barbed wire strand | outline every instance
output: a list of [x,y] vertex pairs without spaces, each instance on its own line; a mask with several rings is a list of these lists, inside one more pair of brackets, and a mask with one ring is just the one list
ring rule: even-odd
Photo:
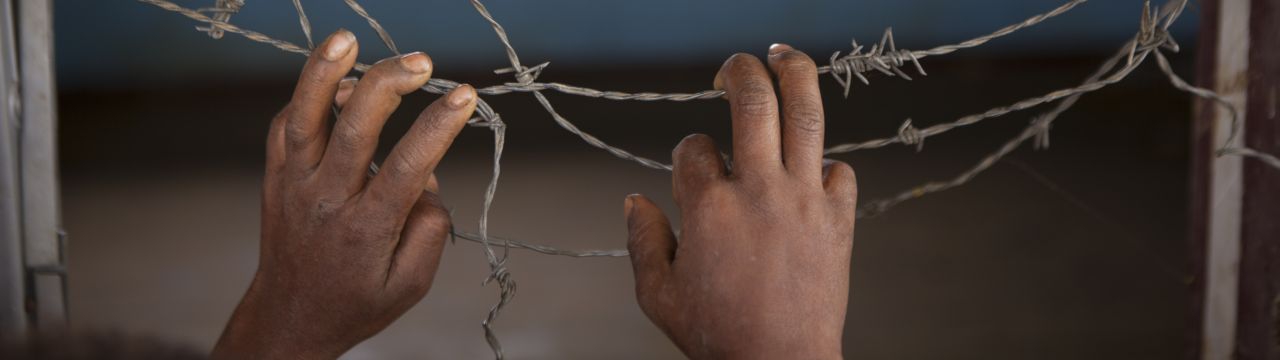
[[[491,307],[481,325],[487,342],[497,359],[501,359],[505,356],[499,340],[493,329],[493,324],[497,319],[501,311],[515,296],[517,285],[506,265],[511,245],[504,243],[502,257],[498,256],[493,250],[489,235],[489,221],[501,171],[501,161],[505,142],[506,126],[496,114],[487,117],[483,112],[480,120],[474,121],[470,125],[488,127],[494,134],[494,144],[491,177],[484,193],[482,210],[479,221],[479,236],[490,270],[489,274],[481,284],[486,284],[496,281],[499,289],[499,300]],[[366,20],[369,25],[383,41],[384,45],[395,54],[400,54],[388,31],[361,6],[354,0],[344,0],[348,5],[358,15]],[[508,50],[514,68],[518,70],[517,77],[522,83],[531,83],[533,76],[527,75],[515,56],[514,50]],[[497,28],[505,46],[511,47],[499,25],[489,17],[482,7],[477,9]],[[438,83],[437,87],[453,89],[456,83]],[[371,163],[371,169],[377,165]]]
[[[1177,47],[1167,29],[1173,21],[1166,21],[1163,28],[1157,28],[1156,16],[1177,17],[1186,4],[1186,0],[1179,0],[1165,5],[1159,15],[1150,13],[1150,1],[1144,2],[1141,25],[1138,34],[1123,46],[1120,51],[1108,59],[1092,74],[1084,81],[1084,85],[1065,91],[1056,91],[1050,94],[1066,94],[1058,105],[1049,111],[1034,118],[1026,128],[1016,136],[1004,144],[996,151],[981,159],[977,165],[946,181],[930,182],[900,193],[890,198],[873,201],[865,204],[858,209],[858,217],[868,217],[882,213],[891,207],[905,201],[965,184],[1006,156],[1027,140],[1047,133],[1052,123],[1063,112],[1070,108],[1089,89],[1095,90],[1125,77],[1135,69],[1153,52],[1158,54],[1161,47],[1176,51]],[[1128,59],[1119,70],[1115,70],[1121,59]],[[1099,80],[1108,72],[1113,73],[1105,79]],[[1016,108],[1016,104],[1005,108]]]
[[307,48],[313,50],[315,46],[312,34],[312,31],[309,19],[305,12],[300,0],[292,0],[299,22],[302,31],[308,46]]
[[1196,96],[1213,101],[1228,112],[1231,124],[1228,136],[1221,146],[1217,151],[1218,155],[1235,155],[1256,159],[1269,166],[1280,169],[1280,159],[1273,155],[1235,144],[1240,141],[1239,134],[1244,126],[1238,109],[1221,95],[1211,90],[1191,85],[1177,75],[1172,69],[1168,61],[1163,54],[1157,52],[1156,57],[1159,67],[1174,87]]
[[[1037,117],[1015,137],[1004,144],[994,152],[983,158],[974,166],[955,177],[945,181],[929,182],[902,192],[892,197],[869,202],[859,206],[856,217],[863,218],[879,215],[895,205],[933,193],[956,187],[965,184],[989,168],[1002,158],[1010,153],[1026,141],[1047,130],[1049,125],[1063,112],[1071,107],[1079,97],[1085,93],[1081,92],[1069,96],[1064,99],[1053,109]],[[1104,63],[1085,83],[1092,83],[1113,68],[1128,52],[1122,51]]]
[[401,53],[391,37],[381,24],[376,19],[369,15],[367,11],[355,0],[344,0],[345,4],[358,15],[367,21],[370,26],[388,49],[395,55],[400,55]]
[[[481,95],[496,95],[514,92],[536,92],[549,89],[572,95],[603,98],[613,100],[664,101],[684,101],[720,98],[725,93],[720,90],[708,90],[695,93],[631,93],[599,90],[557,83],[541,83],[530,81],[492,86],[476,90]],[[306,55],[310,53],[295,45],[252,31],[221,22],[164,0],[139,0],[186,16],[195,20],[213,24],[212,26],[226,31],[240,34],[251,40],[268,44],[286,51]],[[920,52],[916,57],[948,53],[982,44],[996,38],[1036,24],[1073,8],[1086,0],[1073,0],[1047,13],[1034,16],[1020,23],[1006,27],[995,32],[954,45],[944,45]],[[578,136],[589,144],[626,160],[630,160],[654,169],[670,170],[670,165],[634,155],[627,151],[610,145],[581,130],[547,104],[543,104],[561,127]],[[1069,95],[1073,91],[1091,91],[1097,88],[1063,89],[1063,93],[1053,94],[1014,105],[997,113],[965,118],[950,125],[943,125],[922,131],[920,140],[957,127],[971,125],[989,117],[1037,105],[1044,102]],[[868,141],[861,144],[845,144],[826,150],[828,154],[846,152],[866,148],[877,148],[902,141],[902,136]],[[458,83],[434,77],[422,90],[433,93],[442,94],[455,87]],[[889,54],[878,57],[858,57],[856,61],[871,64],[900,64],[902,59],[894,59]],[[874,69],[890,75],[895,73],[886,66],[866,66],[848,66],[851,70],[870,71]],[[840,65],[819,67],[820,73],[839,73]],[[387,34],[375,20],[369,22],[379,34]],[[892,31],[886,31],[886,36],[882,38],[882,43],[892,43]],[[507,34],[504,29],[499,34],[499,39],[509,46]],[[356,69],[363,72],[369,68],[368,64],[357,63]],[[519,61],[513,49],[507,51],[509,59]],[[496,24],[491,15],[485,19],[492,25]],[[849,57],[836,63],[853,61]],[[361,16],[372,19],[365,11]],[[859,53],[860,46],[855,46],[855,53]],[[889,46],[876,46],[883,50]],[[1108,84],[1091,84],[1090,87]]]

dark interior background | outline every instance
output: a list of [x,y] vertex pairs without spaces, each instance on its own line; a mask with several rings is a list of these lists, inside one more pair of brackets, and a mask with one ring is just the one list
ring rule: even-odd
[[[858,221],[845,340],[845,357],[864,359],[1165,359],[1183,355],[1189,297],[1186,235],[1189,102],[1149,64],[1119,84],[1086,96],[1054,124],[1051,149],[1036,152],[1026,145],[965,186],[905,203],[878,217]],[[232,35],[218,41],[192,29],[197,23],[145,4],[126,1],[60,1],[55,5],[64,219],[70,238],[70,311],[75,328],[156,337],[201,351],[210,348],[255,270],[258,238],[258,200],[266,125],[289,97],[302,58]],[[850,36],[869,44],[892,25],[900,48],[921,49],[974,37],[1059,6],[1059,0],[657,1],[490,1],[487,6],[505,25],[526,64],[552,62],[540,79],[620,91],[691,92],[708,88],[722,60],[736,51],[762,56],[770,43],[788,42],[822,62],[834,51],[848,51]],[[911,81],[871,74],[871,86],[857,85],[847,100],[833,79],[823,77],[829,144],[892,136],[905,117],[923,127],[1076,84],[1137,30],[1141,0],[1098,0],[1037,27],[974,49],[923,60],[928,74]],[[669,174],[619,160],[558,128],[527,93],[487,97],[510,125],[503,175],[490,227],[495,235],[575,249],[623,248],[622,198],[628,193],[645,193],[671,211]],[[496,326],[511,359],[674,358],[680,354],[643,316],[634,302],[629,262],[618,258],[576,259],[513,251],[510,267],[521,289]],[[480,286],[488,271],[480,246],[461,242],[449,247],[431,295],[391,328],[352,351],[347,358],[481,358],[490,356],[479,323],[496,297],[496,288]],[[510,81],[510,76],[490,73],[507,61],[492,31],[465,0],[445,1],[364,1],[365,7],[386,26],[402,50],[426,50],[437,63],[436,76],[483,86]],[[607,142],[665,162],[672,147],[688,133],[703,132],[729,144],[728,110],[720,100],[676,103],[619,102],[549,94],[560,113]],[[890,196],[920,183],[953,177],[1013,137],[1041,107],[928,139],[922,152],[902,145],[838,156],[857,169],[862,201]],[[458,228],[474,230],[490,165],[491,133],[479,128],[465,130],[437,172]],[[318,37],[344,26],[360,35],[363,62],[389,56],[366,25],[338,0],[304,1]],[[305,44],[289,1],[252,0],[231,22],[299,44]],[[1194,4],[1174,29],[1184,52],[1173,57],[1177,71],[1191,78],[1198,10]],[[382,148],[389,148],[434,95],[411,94],[385,129]],[[212,6],[212,0],[178,2],[192,8]]]

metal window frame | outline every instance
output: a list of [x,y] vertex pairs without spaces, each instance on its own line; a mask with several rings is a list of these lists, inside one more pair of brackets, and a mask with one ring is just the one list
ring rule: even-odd
[[25,331],[27,323],[23,308],[25,295],[24,286],[23,256],[21,244],[21,223],[19,195],[18,168],[19,101],[15,30],[16,26],[12,13],[14,9],[11,0],[0,0],[0,334],[19,334]]
[[56,140],[57,119],[53,53],[52,0],[0,0],[0,334],[10,337],[22,337],[31,332],[63,329],[67,323],[65,248],[65,234],[61,229],[60,189]]

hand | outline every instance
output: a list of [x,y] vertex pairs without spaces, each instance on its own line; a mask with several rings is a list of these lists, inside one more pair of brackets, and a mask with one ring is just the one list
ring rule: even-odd
[[[359,50],[353,34],[342,30],[330,36],[308,59],[290,103],[273,119],[268,138],[262,209],[261,252],[257,274],[212,353],[214,358],[334,358],[386,327],[424,297],[432,283],[451,221],[439,198],[433,169],[475,109],[476,95],[473,87],[462,85],[427,107],[392,151],[376,176],[369,178],[368,171],[383,124],[400,103],[400,97],[422,87],[433,72],[429,57],[417,52],[377,62],[358,84],[348,83],[340,93],[339,82],[352,68]],[[335,97],[344,105],[332,129],[328,127],[328,119]]]
[[729,58],[717,75],[714,86],[724,90],[731,107],[733,140],[733,169],[727,169],[711,138],[698,134],[687,137],[674,150],[673,191],[682,219],[678,242],[665,214],[642,195],[630,195],[625,202],[630,237],[628,244],[634,268],[637,299],[643,311],[686,355],[696,359],[718,358],[809,359],[841,357],[841,340],[848,296],[848,279],[855,215],[856,187],[853,169],[837,161],[823,166],[824,117],[814,61],[786,45],[774,45],[767,60],[780,85],[781,106],[776,98],[770,74],[757,58],[742,53]]

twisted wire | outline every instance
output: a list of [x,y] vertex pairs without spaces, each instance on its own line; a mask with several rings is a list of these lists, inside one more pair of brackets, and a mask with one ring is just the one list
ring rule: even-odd
[[355,0],[344,0],[347,6],[353,10],[356,14],[364,19],[375,32],[387,48],[393,53],[397,55],[401,54],[391,37],[381,24],[373,17]]
[[848,97],[852,83],[852,78],[856,77],[863,83],[869,85],[869,81],[862,73],[875,70],[890,76],[897,75],[907,80],[912,79],[898,68],[908,62],[912,63],[920,75],[927,75],[920,63],[919,59],[929,56],[944,55],[963,49],[979,46],[997,38],[1003,37],[1025,28],[1033,26],[1064,13],[1087,1],[1088,0],[1072,0],[1046,13],[1035,15],[1021,22],[1007,26],[989,34],[964,41],[960,43],[943,45],[921,51],[898,50],[894,45],[891,28],[886,30],[878,46],[864,54],[855,39],[852,43],[852,52],[841,58],[838,52],[834,53],[829,60],[830,65],[818,67],[819,74],[831,73],[833,77],[844,89],[844,96]]
[[[214,7],[201,9],[198,11],[212,13],[214,19],[220,22],[228,22],[233,15],[239,12],[244,5],[244,0],[217,0]],[[212,25],[207,27],[196,27],[197,31],[206,32],[212,39],[221,39],[224,34],[223,29]]]
[[1173,71],[1168,61],[1163,54],[1157,52],[1156,57],[1159,68],[1166,76],[1174,87],[1195,96],[1210,100],[1227,110],[1230,120],[1230,124],[1228,136],[1216,152],[1219,156],[1232,155],[1255,159],[1273,168],[1280,169],[1280,159],[1273,155],[1266,153],[1237,144],[1240,140],[1239,135],[1244,125],[1241,118],[1239,109],[1221,95],[1211,90],[1190,85]]
[[301,0],[292,0],[299,22],[301,29],[304,35],[309,49],[314,49],[315,47],[310,22],[301,3]]

